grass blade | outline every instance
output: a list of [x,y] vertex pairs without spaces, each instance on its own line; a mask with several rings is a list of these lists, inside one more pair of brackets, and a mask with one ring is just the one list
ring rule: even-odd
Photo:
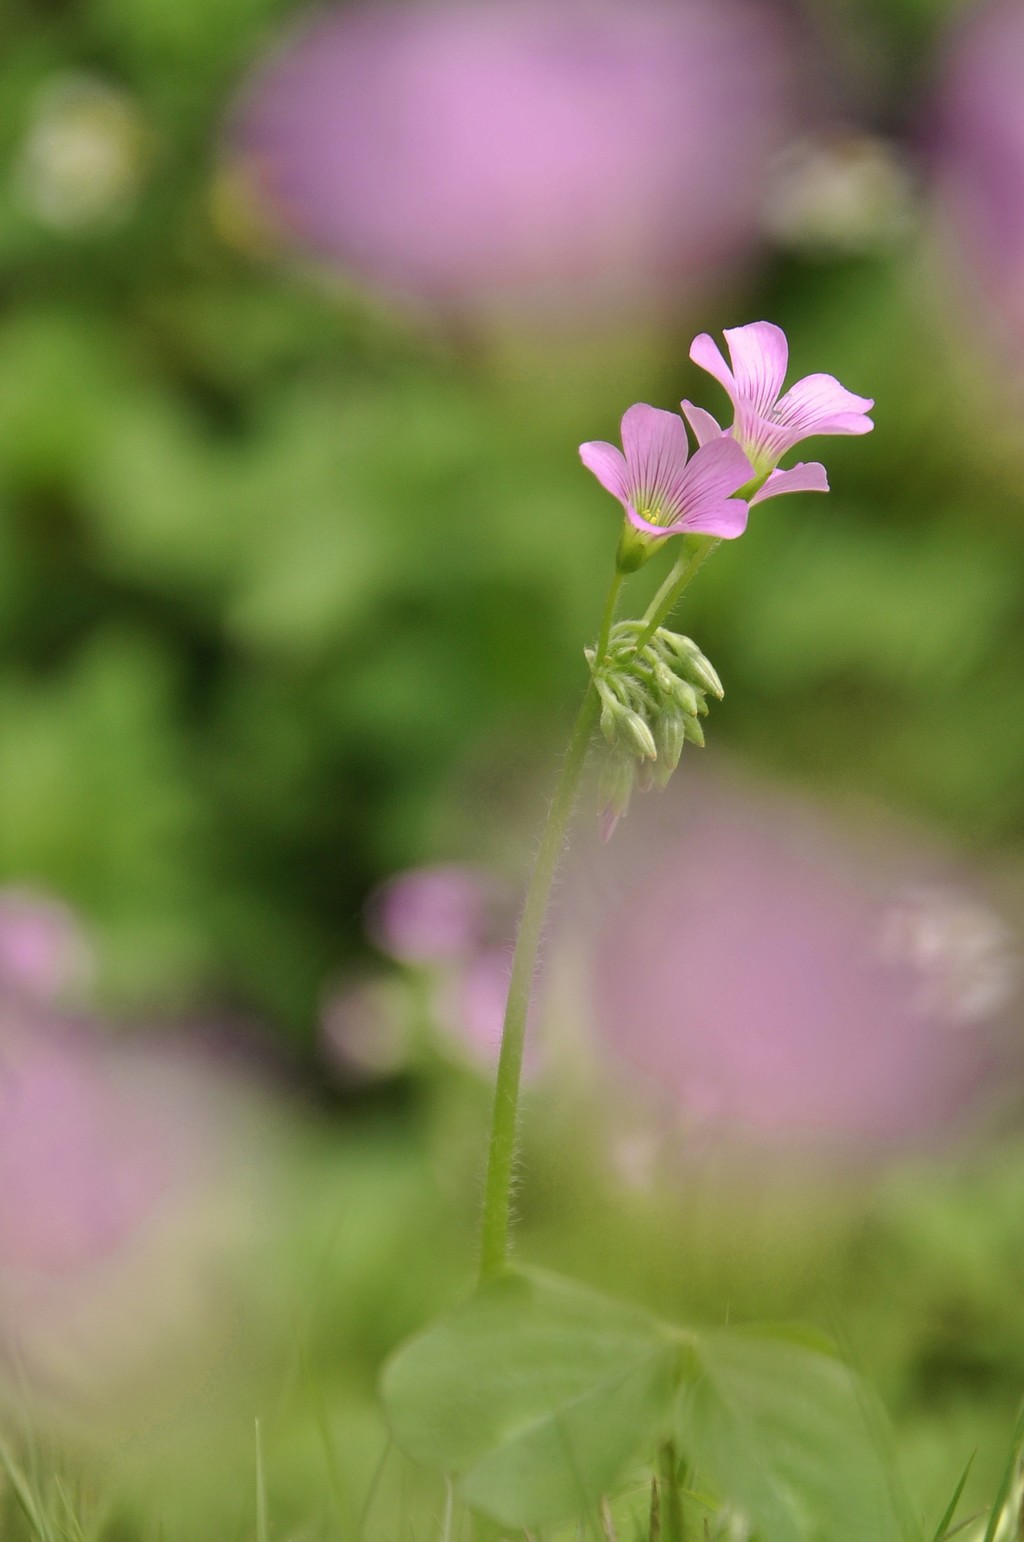
[[943,1515],[934,1534],[932,1542],[943,1542],[950,1528],[967,1480],[977,1453],[976,1449],[969,1458]]
[[38,1542],[54,1542],[52,1531],[30,1482],[3,1441],[0,1441],[0,1465],[6,1473],[15,1497]]
[[1024,1404],[1022,1404],[1016,1422],[1007,1460],[996,1497],[992,1507],[984,1536],[983,1542],[994,1542],[1003,1510],[1009,1496],[1024,1435]]
[[269,1529],[264,1464],[263,1459],[261,1427],[258,1416],[255,1420],[256,1478],[256,1534],[257,1542],[269,1542]]

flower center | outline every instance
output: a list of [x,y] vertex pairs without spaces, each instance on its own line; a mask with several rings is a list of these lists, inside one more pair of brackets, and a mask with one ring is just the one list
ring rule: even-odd
[[640,517],[652,524],[659,525],[666,523],[665,510],[661,502],[651,502],[642,498],[637,500],[635,506]]

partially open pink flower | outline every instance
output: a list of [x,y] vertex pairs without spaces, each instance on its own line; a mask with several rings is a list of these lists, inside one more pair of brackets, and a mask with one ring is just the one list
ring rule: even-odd
[[[805,377],[781,395],[788,363],[788,342],[782,329],[763,320],[725,331],[732,368],[708,333],[695,337],[689,357],[722,384],[734,407],[734,422],[728,434],[742,447],[761,476],[773,472],[782,456],[804,439],[819,434],[864,434],[874,427],[867,414],[874,402],[847,391],[832,375],[816,374]],[[824,468],[816,464],[796,467],[776,478],[771,491],[760,490],[763,497],[794,490],[827,490]],[[685,401],[682,408],[699,438],[707,442],[713,418]]]
[[700,447],[690,459],[686,428],[679,415],[640,403],[629,408],[621,421],[623,452],[607,442],[587,442],[580,446],[580,457],[606,490],[622,503],[629,523],[646,536],[659,538],[685,533],[705,533],[729,539],[741,535],[747,524],[748,504],[732,495],[753,475],[753,468],[737,441],[722,435]]

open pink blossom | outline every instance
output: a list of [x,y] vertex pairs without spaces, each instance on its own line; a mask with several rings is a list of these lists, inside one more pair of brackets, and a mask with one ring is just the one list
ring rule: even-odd
[[[832,375],[812,374],[795,383],[785,395],[781,394],[788,363],[788,342],[782,329],[772,323],[761,321],[725,331],[731,362],[731,368],[709,334],[698,334],[690,348],[690,359],[721,383],[733,404],[735,417],[729,433],[738,442],[762,476],[774,470],[782,456],[805,438],[820,434],[864,434],[874,427],[867,414],[874,402],[847,391]],[[801,466],[801,478],[784,486],[777,481],[771,493],[800,490],[823,490],[824,468]],[[694,416],[701,411],[684,402],[683,409],[697,433]]]
[[646,536],[663,537],[685,533],[705,533],[726,539],[742,535],[748,518],[748,504],[732,495],[753,476],[753,468],[740,444],[723,434],[701,447],[690,458],[686,426],[678,415],[639,402],[628,409],[621,422],[622,452],[608,442],[587,442],[580,446],[580,457],[606,490],[620,501],[631,524]]

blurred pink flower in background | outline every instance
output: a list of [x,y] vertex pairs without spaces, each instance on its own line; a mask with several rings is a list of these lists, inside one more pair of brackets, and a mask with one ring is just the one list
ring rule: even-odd
[[[461,969],[446,982],[438,994],[437,1013],[439,1025],[460,1054],[488,1074],[492,1073],[498,1062],[510,981],[513,943],[511,937],[505,945],[483,948],[465,961]],[[528,1080],[537,1073],[542,1061],[542,1048],[537,1036],[543,1011],[535,1001],[530,1009],[524,1059],[524,1074]]]
[[0,989],[19,992],[40,1001],[52,1001],[85,987],[91,974],[93,961],[81,926],[71,910],[57,899],[17,887],[0,888]]
[[593,321],[617,310],[677,304],[713,283],[723,263],[747,254],[755,241],[767,167],[794,127],[789,41],[774,5],[756,0],[632,0],[628,6],[597,0],[424,0],[418,4],[363,5],[317,13],[254,74],[229,131],[229,163],[248,176],[265,215],[288,239],[388,291],[458,308],[502,307]]
[[270,1167],[266,1122],[259,1143],[245,1129],[252,1093],[203,1051],[182,1039],[116,1041],[89,1023],[60,1016],[21,997],[0,995],[0,1364],[10,1385],[74,1411],[113,1415],[122,1394],[151,1407],[223,1349],[221,1316],[239,1311],[230,1282],[242,1243],[252,1233],[258,1197],[265,1207]]
[[451,864],[411,869],[382,884],[371,896],[367,904],[366,928],[368,936],[380,950],[397,961],[413,965],[451,962],[473,951],[486,935],[495,894],[495,882],[480,870],[465,865]]
[[940,1142],[964,1127],[995,1094],[1008,1063],[1007,1012],[1016,997],[1017,973],[1013,937],[1005,921],[948,862],[877,832],[867,843],[848,837],[793,800],[746,794],[690,773],[681,788],[641,810],[619,853],[626,878],[616,894],[594,895],[590,864],[578,910],[593,903],[592,1011],[619,1090],[625,1074],[697,1126],[748,1147],[862,1159]]
[[1024,7],[1019,0],[996,0],[995,4],[969,8],[949,40],[947,64],[932,127],[935,168],[951,239],[973,269],[986,301],[995,309],[996,335],[1004,343],[1006,325],[1018,347],[1024,343]]
[[[344,1082],[361,1082],[396,1074],[412,1064],[420,1031],[425,1029],[433,1046],[450,1058],[491,1071],[497,1062],[509,984],[515,918],[512,893],[497,875],[469,865],[453,863],[409,869],[389,879],[372,893],[366,905],[366,932],[378,949],[404,968],[404,972],[358,974],[331,985],[325,993],[320,1022],[320,1038],[327,1062]],[[536,1046],[528,1046],[527,1069],[538,1066]]]
[[25,1016],[22,1008],[7,1003],[0,1007],[0,1231],[3,1267],[20,1266],[51,1274],[92,1265],[118,1247],[160,1198],[187,1160],[172,1123],[152,1098],[135,1096],[92,1031]]

